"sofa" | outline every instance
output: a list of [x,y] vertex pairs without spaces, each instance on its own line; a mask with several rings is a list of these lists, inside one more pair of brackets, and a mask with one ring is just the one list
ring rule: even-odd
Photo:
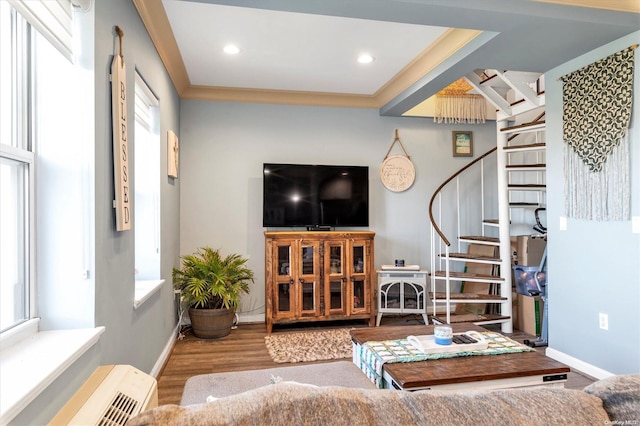
[[128,421],[127,426],[158,425],[391,425],[546,425],[602,425],[615,424],[640,425],[640,374],[615,376],[595,382],[582,390],[576,390],[557,387],[544,387],[450,393],[440,393],[433,391],[419,391],[413,392],[376,389],[361,389],[333,386],[318,386],[293,382],[281,382],[200,404],[186,406],[164,405],[142,413]]

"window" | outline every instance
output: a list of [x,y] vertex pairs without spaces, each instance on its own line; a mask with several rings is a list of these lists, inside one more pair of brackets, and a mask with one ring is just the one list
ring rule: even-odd
[[77,359],[97,342],[105,328],[95,326],[93,287],[88,279],[92,258],[94,199],[93,184],[94,148],[89,141],[95,133],[93,123],[93,72],[72,63],[70,24],[76,25],[71,16],[71,6],[69,0],[0,0],[0,327],[2,386],[12,392],[0,392],[0,416],[3,424],[10,422]]
[[[39,9],[38,2],[0,2],[0,199],[2,208],[0,214],[0,332],[4,332],[37,316],[50,313],[43,303],[38,307],[35,300],[46,301],[57,309],[67,309],[48,297],[60,293],[50,285],[52,281],[64,282],[71,273],[82,269],[84,258],[81,226],[76,226],[82,213],[76,206],[82,202],[82,192],[73,186],[73,182],[86,182],[75,173],[87,163],[78,147],[80,142],[74,133],[76,129],[69,124],[73,117],[75,78],[74,67],[68,56],[69,51],[62,52],[59,46],[51,43],[51,34],[42,34],[39,29],[47,27],[40,24],[32,24],[40,15],[23,11],[23,7]],[[61,216],[50,212],[66,212]]]
[[32,242],[34,218],[33,188],[34,182],[34,156],[30,140],[29,93],[30,78],[28,62],[30,47],[26,42],[29,26],[6,2],[0,2],[0,201],[2,208],[0,212],[0,306],[0,332],[11,328],[29,319],[34,308],[30,302],[32,294],[32,278],[31,261],[33,257],[33,246]]
[[137,71],[136,73],[135,92],[135,121],[134,154],[134,222],[135,244],[135,279],[138,286],[141,281],[160,281],[160,143],[158,111],[158,100]]
[[30,209],[27,199],[29,192],[30,172],[33,163],[29,157],[12,159],[3,152],[0,158],[0,203],[2,207],[2,212],[0,216],[0,232],[2,236],[0,248],[1,267],[1,287],[0,298],[1,302],[0,331],[6,330],[28,319],[30,311],[30,304],[28,303],[29,291],[28,253],[30,246],[28,242]]

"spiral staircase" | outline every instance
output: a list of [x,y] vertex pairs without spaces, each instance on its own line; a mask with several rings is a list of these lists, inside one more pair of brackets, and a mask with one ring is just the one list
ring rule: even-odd
[[476,70],[465,77],[477,93],[481,94],[497,109],[496,130],[496,147],[479,156],[443,182],[434,193],[428,206],[431,225],[431,277],[430,300],[434,323],[471,322],[477,324],[501,324],[502,332],[509,333],[513,332],[512,297],[512,235],[531,234],[535,220],[534,211],[544,211],[546,203],[545,158],[545,118],[544,77],[535,73],[491,70]]

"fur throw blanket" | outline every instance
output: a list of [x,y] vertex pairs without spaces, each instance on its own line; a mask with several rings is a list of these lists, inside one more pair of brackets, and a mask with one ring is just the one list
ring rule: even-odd
[[142,413],[128,422],[127,426],[158,425],[316,425],[406,425],[410,424],[431,425],[526,425],[609,424],[613,421],[636,420],[640,410],[640,375],[615,377],[597,382],[582,391],[554,387],[514,389],[443,394],[432,391],[413,392],[372,389],[358,389],[339,387],[321,387],[291,382],[282,382],[215,400],[209,403],[189,406],[165,405]]

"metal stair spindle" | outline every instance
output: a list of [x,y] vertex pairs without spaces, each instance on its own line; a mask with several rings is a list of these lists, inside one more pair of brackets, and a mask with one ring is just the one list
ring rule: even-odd
[[[500,256],[501,260],[500,269],[500,274],[505,283],[511,283],[511,262],[510,229],[509,225],[510,219],[508,186],[509,178],[507,168],[507,155],[504,151],[504,147],[508,144],[508,138],[507,134],[497,131],[497,155],[498,207],[499,215],[498,220],[499,224]],[[500,285],[500,293],[503,297],[507,297],[508,303],[501,303],[501,314],[507,316],[512,317],[511,291],[511,285]],[[513,323],[510,321],[501,325],[502,332],[507,333],[513,333]],[[506,120],[497,123],[498,129],[503,128],[502,124],[506,124]]]

